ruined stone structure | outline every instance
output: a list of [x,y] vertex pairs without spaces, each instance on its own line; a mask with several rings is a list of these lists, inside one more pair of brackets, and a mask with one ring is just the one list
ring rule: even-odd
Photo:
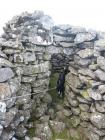
[[52,133],[50,126],[57,131],[64,130],[65,124],[61,119],[57,120],[52,116],[54,115],[53,108],[51,111],[51,106],[52,100],[51,95],[48,93],[50,76],[52,71],[57,71],[61,70],[65,66],[69,66],[70,73],[66,76],[65,91],[64,107],[62,115],[67,117],[72,123],[74,127],[82,126],[85,133],[89,140],[105,140],[105,65],[105,33],[100,33],[93,31],[87,31],[86,29],[78,27],[73,27],[68,25],[64,25],[54,26],[52,19],[48,16],[43,14],[43,12],[39,11],[35,11],[32,15],[26,12],[20,15],[15,17],[5,25],[4,30],[4,34],[0,38],[0,140],[18,140],[22,139],[29,140],[29,137],[27,137],[27,130],[34,126],[29,121],[32,117],[36,119],[35,130],[36,140],[50,140],[53,134]]

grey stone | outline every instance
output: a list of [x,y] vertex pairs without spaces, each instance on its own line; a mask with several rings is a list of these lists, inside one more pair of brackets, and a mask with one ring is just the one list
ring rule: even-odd
[[20,88],[20,82],[18,78],[13,78],[15,79],[10,79],[9,81],[9,85],[11,93],[11,97],[14,97],[9,100],[6,100],[5,102],[7,106],[7,108],[11,108],[15,103],[16,99],[16,94],[17,92]]
[[23,55],[24,54],[19,53],[21,54],[14,54],[14,62],[17,63],[23,63],[24,62]]
[[10,61],[9,63],[9,60],[2,58],[0,58],[0,66],[11,67],[13,67],[13,65]]
[[97,111],[101,113],[104,113],[105,111],[105,105],[104,101],[100,101],[102,102],[96,102],[95,105]]
[[25,135],[25,140],[31,140],[30,137],[26,136]]
[[81,81],[81,82],[86,84],[87,85],[91,83],[92,79],[90,77],[79,74],[79,78]]
[[0,56],[4,58],[8,59],[7,55],[2,51],[0,49]]
[[78,65],[84,68],[87,68],[90,63],[91,65],[91,60],[89,59],[79,59],[78,61]]
[[12,94],[14,94],[18,91],[19,91],[21,85],[20,81],[18,77],[16,77],[11,79],[10,78],[9,83],[10,89]]
[[43,16],[44,16],[44,15],[43,11],[37,10],[35,10],[34,13],[32,13],[31,17],[36,20],[37,19]]
[[48,90],[47,87],[46,87],[42,85],[39,89],[39,87],[35,88],[32,88],[33,94],[36,94],[44,96]]
[[105,39],[105,32],[98,32],[97,35],[98,39]]
[[100,86],[101,82],[93,81],[95,80],[90,80],[90,82],[89,83],[92,88],[96,88]]
[[5,113],[6,111],[6,104],[4,102],[0,102],[0,116],[1,114],[1,113]]
[[23,75],[34,75],[34,74],[47,72],[49,69],[49,63],[47,60],[46,62],[36,65],[32,65],[24,66],[23,69]]
[[98,69],[94,72],[96,76],[96,77],[100,79],[101,81],[105,81],[105,72],[101,71],[103,70]]
[[77,27],[71,27],[71,29],[67,31],[71,34],[74,34],[86,32],[86,29],[85,28]]
[[[18,42],[12,41],[13,40],[8,40],[8,41],[2,38],[0,38],[0,45],[8,48],[12,48],[17,49],[15,48],[20,48],[20,47],[18,43]],[[19,43],[20,43],[21,42],[19,42]]]
[[50,108],[47,113],[50,117],[52,119],[56,118],[55,117],[55,112],[53,108]]
[[63,30],[67,30],[71,28],[72,27],[68,24],[63,24],[55,26],[54,25],[55,28]]
[[98,88],[99,93],[103,95],[105,92],[105,85],[99,85]]
[[[66,31],[61,29],[58,29],[55,27],[55,29],[53,29],[53,34],[64,36],[66,35]],[[54,28],[54,27],[53,27]]]
[[54,42],[60,43],[58,42],[71,42],[72,44],[73,40],[73,37],[64,37],[56,35],[52,36],[54,37],[54,40],[53,38]]
[[83,111],[88,112],[89,110],[89,106],[86,104],[79,104],[79,107],[81,111]]
[[[17,98],[16,103],[17,107],[18,106],[22,104],[24,105],[28,103],[29,104],[30,104],[31,94],[26,88],[26,90],[22,88],[17,92],[17,96],[24,96],[24,98]],[[27,95],[30,94],[29,96],[25,96],[27,93]]]
[[72,113],[70,109],[63,109],[63,112],[64,116],[69,117],[73,114]]
[[35,114],[36,118],[39,118],[43,116],[44,115],[45,115],[46,110],[47,112],[47,104],[41,104],[39,108],[38,106],[35,111]]
[[47,30],[51,30],[52,26],[53,28],[54,23],[51,17],[47,15],[46,15],[42,17],[37,21],[43,26],[41,27]]
[[71,124],[74,126],[72,127],[77,127],[80,123],[80,118],[78,116],[74,116],[70,118]]
[[33,12],[35,13],[32,13],[31,17],[36,20],[37,19],[43,16],[44,16],[44,15],[43,11],[37,10],[35,11]]
[[51,60],[51,55],[47,53],[46,52],[43,56],[43,60],[47,61]]
[[79,139],[80,137],[78,132],[76,132],[78,131],[72,128],[70,128],[69,133],[70,131],[70,135],[73,139],[76,138],[74,139]]
[[97,58],[97,64],[101,69],[105,71],[105,58],[101,56],[100,56],[98,57]]
[[[35,45],[39,45],[43,46],[41,45],[46,46],[51,45],[53,42],[53,35],[51,31],[52,30],[46,30],[48,29],[38,31],[40,33],[37,33],[37,28],[36,30],[35,27],[33,27],[29,30],[28,35],[29,36],[21,36],[21,40],[24,42],[26,42],[27,39],[30,43],[31,43]],[[47,25],[46,23],[45,27]]]
[[75,39],[74,42],[78,44],[79,43],[85,42],[86,41],[90,41],[94,39],[95,39],[96,35],[95,33],[90,32],[86,32],[84,33],[79,33],[77,34]]
[[47,95],[46,93],[42,99],[42,102],[49,104],[53,103],[52,102],[52,98],[51,95],[47,93]]
[[56,121],[50,121],[50,125],[54,132],[56,133],[60,133],[64,130],[66,126],[65,127],[65,123]]
[[95,113],[96,112],[96,108],[94,104],[92,103],[90,107],[90,112]]
[[80,119],[84,121],[89,121],[90,119],[90,113],[86,112],[81,112],[80,115]]
[[14,78],[14,74],[11,68],[0,68],[0,82],[4,82],[12,78],[13,76]]
[[74,116],[75,115],[79,115],[80,113],[80,109],[78,108],[73,108],[72,106],[71,110]]
[[32,86],[33,87],[37,88],[38,87],[45,86],[46,88],[49,84],[49,79],[40,79],[42,80],[38,79],[40,80],[35,80],[37,81],[33,83]]
[[[76,96],[75,93],[73,93],[68,85],[66,83],[66,89],[65,87],[66,94],[65,92],[66,96],[67,94],[66,99],[68,99],[69,102],[69,99],[73,99],[76,100]],[[78,107],[78,104],[77,105]]]
[[77,53],[81,58],[85,58],[92,57],[94,54],[93,49],[89,49],[87,48],[83,50],[81,50]]
[[0,83],[0,99],[2,100],[6,98],[11,97],[11,91],[8,83]]
[[88,89],[87,91],[90,97],[95,100],[102,100],[102,98],[101,94],[97,91],[91,90],[93,89]]
[[41,117],[40,117],[39,121],[40,119],[40,122],[44,123],[49,121],[50,117],[49,115],[45,115]]
[[32,83],[36,82],[36,75],[35,77],[23,76],[22,78],[22,82],[25,83]]
[[70,96],[71,95],[67,96],[67,99],[70,105],[74,107],[77,107],[79,104],[77,100],[75,99],[71,99]]
[[97,136],[97,134],[90,131],[89,131],[88,135],[87,133],[89,140],[99,140],[100,138],[98,134]]
[[90,117],[90,120],[92,123],[93,124],[98,128],[101,129],[101,128],[105,128],[105,115],[101,113],[95,112],[96,113],[92,113]]
[[73,43],[64,42],[60,42],[59,45],[61,45],[63,47],[68,48],[72,48],[77,46]]
[[35,53],[33,52],[27,52],[23,54],[23,56],[25,64],[29,63],[27,62],[32,62],[36,60]]
[[11,140],[15,133],[13,130],[5,130],[2,132],[1,139],[2,140]]
[[7,111],[5,114],[5,120],[0,122],[2,123],[1,124],[5,127],[9,126],[9,125],[13,120],[17,112],[17,109],[15,108],[11,108],[8,113]]
[[34,137],[33,136],[32,140],[42,140],[40,138]]
[[73,74],[69,73],[67,77],[66,78],[66,82],[67,80],[68,84],[75,88],[79,88],[81,86],[81,82],[78,76],[77,76]]
[[105,49],[105,39],[100,39],[96,41],[95,40],[94,48],[95,50],[100,51],[104,51]]
[[96,70],[98,67],[98,65],[96,64],[91,64],[90,66],[89,64],[89,69],[92,70]]
[[20,138],[25,136],[27,131],[27,130],[23,125],[19,125],[16,130],[16,136],[20,137]]
[[[77,98],[80,103],[90,104],[90,102],[85,98],[81,97],[78,96]],[[86,97],[88,95],[84,96]]]
[[78,75],[78,71],[74,68],[70,66],[68,67],[70,68],[68,68],[72,74],[79,76]]
[[10,55],[14,54],[19,53],[22,51],[18,49],[13,50],[15,49],[12,49],[6,48],[2,51],[6,54],[10,54]]
[[90,95],[89,94],[87,90],[82,90],[81,89],[80,94],[85,100],[90,101],[92,100]]
[[0,123],[0,136],[1,136],[3,129],[3,127]]
[[49,123],[45,123],[43,124],[36,124],[36,128],[35,132],[36,136],[42,140],[47,140],[51,139],[52,135],[51,129],[50,128],[48,124]]
[[83,75],[91,77],[93,79],[95,79],[95,73],[94,75],[93,71],[90,70],[86,68],[87,69],[82,69],[78,70],[78,73]]
[[73,48],[64,48],[63,51],[63,53],[69,56],[69,55],[73,55],[74,52]]
[[57,111],[54,118],[53,117],[53,121],[55,119],[59,121],[59,120],[62,121],[63,121],[65,117],[63,113],[63,111],[59,110],[61,111]]
[[97,134],[100,136],[105,136],[105,130],[103,129],[99,130],[99,129],[92,125],[88,125],[88,130]]
[[47,47],[46,48],[46,52],[50,54],[62,53],[62,48],[53,46],[49,46]]

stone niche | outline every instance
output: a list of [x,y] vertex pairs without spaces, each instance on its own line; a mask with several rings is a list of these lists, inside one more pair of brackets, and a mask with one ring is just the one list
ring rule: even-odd
[[[34,118],[36,121],[35,127],[36,131],[36,136],[35,140],[50,140],[52,136],[52,132],[48,124],[50,120],[50,125],[55,128],[56,131],[64,130],[65,126],[62,122],[56,121],[51,120],[53,112],[54,111],[48,108],[52,101],[50,94],[48,94],[50,76],[52,71],[58,71],[65,66],[69,66],[70,73],[66,74],[65,89],[65,95],[64,104],[65,108],[64,113],[67,117],[75,123],[72,124],[76,127],[82,126],[84,131],[88,134],[88,140],[105,140],[105,33],[103,33],[92,31],[87,31],[86,29],[78,27],[73,27],[69,25],[61,25],[55,26],[50,16],[46,15],[41,11],[36,11],[32,14],[25,12],[18,16],[13,17],[13,19],[7,23],[4,28],[4,32],[0,38],[0,140],[18,140],[22,139],[29,140],[29,137],[27,137],[27,130],[33,128],[35,122],[29,123],[30,118]],[[44,121],[44,125],[38,122]]]

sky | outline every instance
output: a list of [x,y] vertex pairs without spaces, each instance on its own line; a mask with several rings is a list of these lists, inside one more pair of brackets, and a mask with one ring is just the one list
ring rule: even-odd
[[25,11],[32,13],[36,10],[41,10],[45,12],[43,13],[50,15],[53,19],[56,25],[57,24],[69,24],[75,26],[79,26],[84,27],[88,29],[91,29],[99,31],[105,31],[105,0],[1,0],[0,5],[0,35],[3,31],[2,32],[2,28],[9,19],[10,21],[12,17],[16,15],[18,15]]

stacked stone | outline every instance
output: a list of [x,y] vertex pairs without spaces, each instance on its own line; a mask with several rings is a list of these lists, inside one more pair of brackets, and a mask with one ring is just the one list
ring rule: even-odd
[[104,140],[105,138],[105,87],[105,66],[104,68],[105,62],[105,36],[99,36],[99,34],[92,31],[93,32],[88,32],[84,31],[80,32],[80,30],[76,35],[74,42],[76,45],[76,51],[74,55],[74,60],[70,62],[70,64],[69,68],[70,72],[66,77],[65,102],[65,106],[69,108],[72,113],[71,118],[72,123],[73,121],[73,126],[76,127],[80,126],[84,127],[84,132],[85,130],[86,134],[90,140]]
[[[27,121],[32,117],[39,119],[47,112],[47,108],[48,104],[52,102],[51,96],[48,93],[49,79],[50,73],[50,66],[49,62],[51,55],[46,52],[46,46],[51,45],[53,40],[52,36],[52,32],[51,28],[53,24],[52,20],[49,16],[45,15],[40,11],[36,11],[32,15],[26,12],[20,15],[15,17],[5,25],[7,26],[4,29],[4,33],[0,39],[0,137],[1,140],[9,140],[15,137],[18,139],[22,138],[26,135],[28,126]],[[19,96],[23,96],[19,98],[14,98]]]
[[[65,66],[69,65],[70,73],[66,77],[65,100],[65,104],[64,115],[73,121],[74,128],[80,125],[85,128],[90,140],[105,140],[105,107],[104,103],[105,99],[105,58],[105,34],[92,31],[86,31],[86,29],[77,27],[73,27],[68,25],[64,25],[54,26],[52,20],[49,16],[45,15],[40,11],[35,11],[33,14],[23,13],[19,16],[14,17],[11,21],[8,22],[4,28],[4,34],[0,38],[0,139],[3,140],[14,140],[23,138],[27,138],[27,129],[33,127],[33,124],[28,124],[28,120],[33,116],[36,120],[35,124],[36,136],[42,140],[48,140],[51,138],[52,134],[49,124],[50,122],[50,126],[57,131],[61,128],[64,130],[65,124],[56,120],[49,120],[54,118],[57,114],[54,114],[54,111],[51,106],[52,98],[48,93],[48,89],[51,70],[55,71],[61,69]],[[15,98],[19,96],[23,96],[20,98]]]

